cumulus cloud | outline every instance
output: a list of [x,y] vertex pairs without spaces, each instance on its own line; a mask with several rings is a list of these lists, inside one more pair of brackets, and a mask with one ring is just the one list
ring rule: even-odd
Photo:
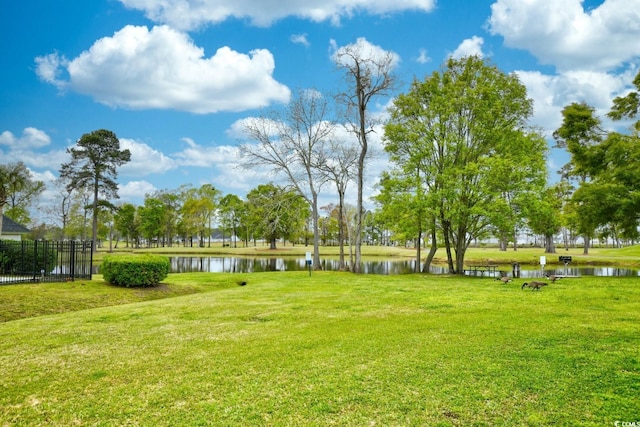
[[154,174],[162,174],[177,167],[176,161],[167,156],[163,153],[142,142],[131,139],[123,138],[119,138],[121,149],[128,149],[131,153],[131,160],[119,168],[120,174],[139,177]]
[[338,47],[335,40],[330,41],[331,50],[333,50],[332,59],[336,64],[349,67],[352,66],[354,53],[363,61],[363,65],[370,64],[373,66],[372,72],[376,75],[376,69],[375,65],[382,64],[386,61],[390,61],[391,69],[395,68],[400,63],[400,57],[397,53],[383,49],[382,47],[372,44],[363,37],[360,37],[353,43],[344,46]]
[[488,29],[494,35],[502,35],[506,46],[527,50],[539,59],[542,63],[556,66],[560,70],[581,69],[599,71],[613,69],[628,61],[637,60],[640,56],[640,7],[640,0],[606,0],[599,6],[588,10],[584,9],[583,0],[550,1],[546,0],[497,0],[491,7],[492,12],[488,22]]
[[8,146],[11,149],[27,149],[40,148],[49,145],[51,142],[51,138],[43,131],[32,127],[26,127],[23,131],[20,137],[15,136],[11,131],[5,131],[0,134],[0,145]]
[[182,138],[183,142],[188,146],[181,151],[174,154],[176,160],[181,166],[204,167],[214,167],[227,168],[232,167],[237,163],[238,155],[238,148],[226,145],[213,145],[207,146],[199,145],[189,138]]
[[121,200],[139,203],[142,203],[142,200],[146,194],[149,194],[157,191],[157,188],[152,184],[146,181],[131,181],[119,185],[118,194]]
[[632,77],[628,72],[618,76],[600,72],[577,70],[552,76],[546,75],[538,71],[517,71],[518,77],[528,89],[528,94],[534,101],[534,115],[532,124],[543,129],[549,138],[561,124],[562,120],[561,109],[573,102],[585,102],[595,108],[598,115],[604,120],[606,113],[611,109],[611,99],[624,93]]
[[247,19],[255,26],[267,26],[278,20],[291,16],[307,19],[315,22],[330,21],[335,24],[339,24],[342,18],[348,18],[359,12],[379,15],[410,10],[429,12],[435,7],[435,0],[310,0],[303,1],[295,0],[237,0],[233,1],[223,0],[120,0],[126,7],[143,11],[147,17],[155,22],[166,23],[175,28],[187,30],[194,29],[209,24],[220,23],[230,18]]
[[[153,27],[150,31],[147,27],[128,25],[110,37],[105,37],[95,42],[91,48],[72,60],[65,59],[56,54],[36,58],[36,71],[41,79],[51,84],[91,96],[97,101],[109,106],[133,109],[171,109],[203,114],[224,111],[239,111],[267,106],[274,102],[289,102],[290,90],[272,77],[276,65],[271,53],[264,49],[253,50],[248,54],[239,53],[228,47],[220,47],[212,57],[205,57],[203,49],[195,45],[188,36],[167,26]],[[68,74],[68,80],[61,79],[62,69]]]
[[473,38],[465,39],[450,55],[450,57],[457,59],[468,56],[477,56],[481,58],[485,56],[482,51],[482,46],[484,42],[483,38],[476,36],[471,37]]

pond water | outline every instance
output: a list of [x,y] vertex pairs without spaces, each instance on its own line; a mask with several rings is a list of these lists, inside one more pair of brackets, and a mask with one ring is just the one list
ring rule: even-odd
[[[303,271],[308,269],[305,259],[292,257],[282,258],[259,257],[255,258],[239,257],[183,256],[170,257],[171,273],[196,272],[216,272],[239,273],[274,271]],[[544,271],[549,274],[584,276],[640,276],[640,270],[636,269],[605,266],[572,267],[556,266],[548,266]],[[363,273],[368,274],[374,274],[389,275],[414,273],[415,269],[415,260],[401,259],[403,260],[367,260],[363,262]],[[543,273],[540,268],[528,268],[522,266],[520,272],[520,278],[542,277]],[[338,270],[338,259],[321,259],[323,270],[332,271]],[[448,268],[443,265],[432,265],[429,273],[438,274],[447,274]],[[508,270],[508,275],[512,276],[512,271]]]

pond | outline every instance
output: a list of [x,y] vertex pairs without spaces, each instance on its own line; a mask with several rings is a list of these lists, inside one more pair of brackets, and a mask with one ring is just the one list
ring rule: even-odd
[[[270,257],[258,257],[254,258],[242,257],[185,256],[172,256],[170,260],[172,273],[197,272],[216,272],[239,273],[274,271],[303,271],[308,269],[304,258],[288,257],[284,258]],[[640,276],[639,269],[604,266],[582,266],[578,267],[548,266],[544,271],[549,274],[584,276]],[[415,260],[402,259],[386,260],[363,260],[363,273],[370,274],[392,275],[413,273],[415,269]],[[540,268],[522,266],[520,272],[520,278],[541,277],[542,273]],[[325,258],[321,260],[323,270],[332,271],[338,270],[338,259]],[[432,265],[430,270],[431,274],[446,274],[448,270],[447,266],[441,265]],[[512,273],[510,269],[508,273],[511,277]]]

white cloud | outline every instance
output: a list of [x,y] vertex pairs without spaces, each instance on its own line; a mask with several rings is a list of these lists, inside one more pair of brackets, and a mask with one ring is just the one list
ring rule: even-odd
[[356,53],[363,60],[363,64],[371,63],[374,67],[372,72],[376,73],[375,64],[380,64],[388,58],[391,62],[391,68],[395,68],[400,63],[400,56],[394,52],[385,50],[379,46],[371,44],[364,37],[360,37],[354,43],[338,47],[334,39],[330,41],[331,50],[333,50],[332,59],[336,64],[350,66],[353,61],[351,53]]
[[419,51],[419,55],[416,60],[417,63],[424,64],[430,62],[431,62],[431,58],[427,55],[427,53],[426,49],[422,48]]
[[122,200],[140,204],[143,202],[145,194],[149,194],[158,191],[156,187],[150,183],[146,181],[131,181],[119,185],[118,194]]
[[238,148],[226,145],[222,145],[214,146],[215,145],[206,146],[198,145],[189,138],[183,138],[183,142],[187,143],[187,147],[181,151],[174,154],[177,162],[182,166],[201,167],[205,168],[212,167],[218,167],[223,169],[236,163],[238,158]]
[[51,145],[51,139],[47,133],[34,127],[26,127],[20,136],[16,136],[12,132],[7,130],[0,133],[0,146],[7,146],[7,151],[3,156],[9,157],[13,161],[21,161],[31,168],[48,169],[58,170],[61,164],[68,161],[69,157],[65,150],[61,149],[46,152],[38,151]]
[[481,58],[485,57],[482,51],[482,46],[484,42],[483,38],[474,35],[471,39],[465,39],[450,55],[450,57],[457,59],[468,56],[476,56]]
[[62,69],[68,67],[68,60],[56,52],[44,56],[35,58],[36,66],[36,73],[42,81],[56,85],[59,89],[63,89],[66,85],[66,82],[59,79]]
[[44,147],[51,143],[51,138],[43,131],[32,127],[28,127],[23,130],[22,136],[16,137],[11,131],[5,131],[0,134],[0,145],[5,145],[16,150],[21,150]]
[[637,60],[640,56],[640,0],[605,0],[600,6],[585,11],[582,0],[551,1],[547,0],[498,0],[491,6],[492,14],[488,21],[488,29],[492,34],[503,36],[506,46],[527,50],[539,59],[542,63],[556,66],[560,70],[578,69],[593,70],[606,70],[615,69],[625,62]]
[[[69,61],[54,54],[36,58],[38,76],[46,82],[91,96],[99,102],[109,106],[136,109],[171,109],[203,114],[224,111],[239,111],[267,106],[274,102],[288,102],[291,92],[286,86],[273,79],[275,64],[272,54],[266,49],[253,50],[248,55],[234,51],[228,47],[220,47],[213,56],[205,58],[203,49],[195,45],[188,36],[167,26],[154,27],[150,30],[143,26],[129,26],[123,28],[112,36],[100,39],[88,50],[83,52],[76,58]],[[65,68],[69,77],[68,81],[59,80],[60,68]]]
[[527,88],[528,94],[534,101],[534,116],[531,123],[543,129],[548,137],[562,124],[562,117],[561,112],[563,108],[573,102],[584,102],[594,107],[599,117],[605,121],[605,114],[610,110],[613,98],[624,93],[633,77],[629,71],[620,76],[600,72],[584,71],[570,71],[553,76],[545,75],[537,71],[517,71],[519,78]]
[[233,1],[223,0],[119,0],[127,7],[144,11],[145,15],[155,22],[167,23],[176,28],[188,30],[197,28],[210,23],[219,23],[231,18],[248,19],[253,25],[262,26],[267,26],[278,20],[291,16],[307,19],[315,22],[330,21],[337,25],[342,18],[348,18],[357,13],[384,14],[409,10],[417,10],[427,12],[431,11],[435,5],[435,0],[295,0],[237,0]]
[[254,127],[258,126],[264,130],[267,135],[274,136],[278,135],[280,124],[274,120],[258,117],[247,117],[235,121],[226,132],[227,136],[240,140],[245,140],[247,137],[246,127]]
[[306,47],[310,47],[310,42],[308,41],[307,34],[294,34],[290,36],[290,40],[294,43],[296,44],[300,44]]
[[167,156],[163,153],[154,149],[148,145],[144,143],[130,139],[124,138],[119,138],[121,149],[128,149],[131,153],[131,160],[120,167],[119,172],[125,175],[132,176],[144,176],[152,174],[162,174],[177,167],[176,161]]

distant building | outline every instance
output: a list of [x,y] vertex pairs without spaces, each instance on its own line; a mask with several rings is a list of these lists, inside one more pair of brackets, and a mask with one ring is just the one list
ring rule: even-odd
[[22,235],[25,234],[30,233],[30,230],[23,226],[17,223],[7,216],[3,215],[2,230],[0,237],[0,239],[7,240],[22,240]]

